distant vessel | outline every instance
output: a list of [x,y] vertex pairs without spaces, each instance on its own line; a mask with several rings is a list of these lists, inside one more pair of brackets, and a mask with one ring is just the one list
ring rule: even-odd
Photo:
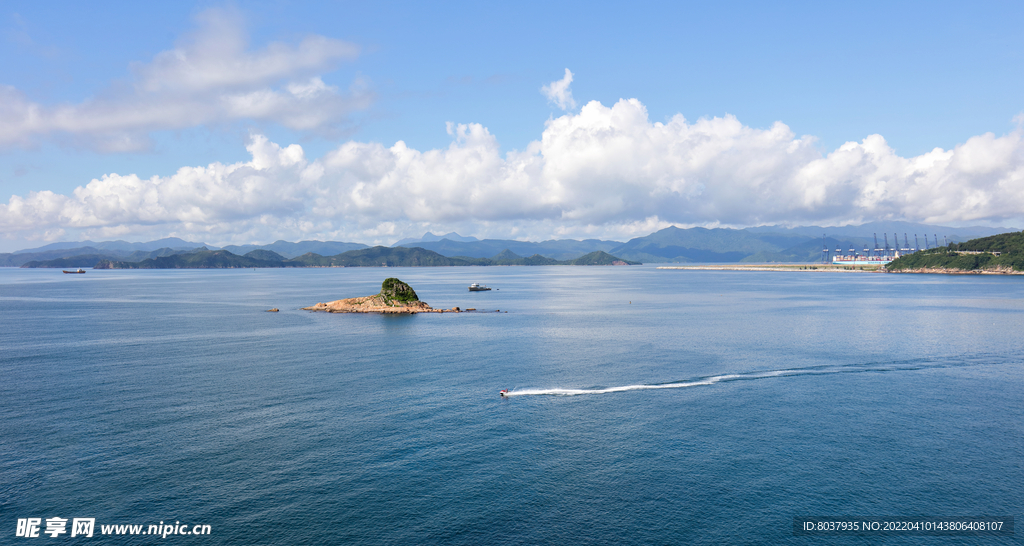
[[488,287],[477,283],[472,283],[469,287],[469,291],[488,291],[492,289]]
[[83,269],[80,268],[74,271],[64,270],[63,269],[63,273],[68,274],[83,274],[87,272]]
[[[899,248],[898,234],[894,234],[894,245],[890,247],[887,234],[884,234],[884,249],[879,247],[877,234],[874,234],[874,247],[869,249],[866,245],[862,253],[858,253],[854,248],[850,248],[848,253],[843,253],[842,248],[837,246],[831,260],[833,265],[854,266],[884,266],[906,254],[916,252],[920,249],[917,244],[917,238],[915,234],[915,244],[912,248],[905,233],[903,249]],[[823,234],[823,247],[824,258],[822,262],[826,262],[830,251]],[[938,245],[936,234],[936,246]]]
[[890,255],[886,256],[870,256],[858,255],[836,256],[832,258],[833,265],[857,265],[880,266],[885,266],[895,259],[898,255],[894,256]]

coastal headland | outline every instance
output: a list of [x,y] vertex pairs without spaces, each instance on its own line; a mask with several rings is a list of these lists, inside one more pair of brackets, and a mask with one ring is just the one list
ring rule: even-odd
[[887,266],[888,272],[899,273],[921,273],[971,275],[1024,275],[1024,232],[1013,232],[975,239],[962,243],[952,243],[946,246],[916,252],[899,257]]
[[302,308],[304,310],[334,313],[369,313],[392,314],[442,313],[463,312],[458,306],[448,309],[436,309],[419,299],[414,290],[407,284],[396,278],[388,278],[383,281],[380,293],[373,295],[318,303],[313,306]]
[[957,275],[1024,275],[1024,271],[1018,270],[1008,266],[997,266],[971,269],[964,269],[953,267],[925,267],[901,269],[893,269],[886,272],[891,273],[914,274],[934,274]]
[[811,272],[851,272],[860,273],[883,272],[885,270],[877,266],[850,266],[827,264],[716,264],[712,265],[672,266],[660,266],[656,269],[677,270],[699,270],[722,271],[780,271]]

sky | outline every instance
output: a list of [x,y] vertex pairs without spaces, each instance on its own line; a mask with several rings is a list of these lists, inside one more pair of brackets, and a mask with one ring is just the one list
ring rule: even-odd
[[536,241],[557,238],[628,240],[668,226],[845,225],[880,220],[902,220],[947,225],[1024,226],[1024,2],[515,2],[164,2],[9,2],[0,11],[0,252],[74,240],[150,240],[170,236],[219,245],[318,239],[383,244],[429,232]]

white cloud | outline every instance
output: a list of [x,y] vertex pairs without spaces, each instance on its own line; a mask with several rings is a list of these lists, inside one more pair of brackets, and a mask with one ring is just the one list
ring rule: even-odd
[[324,83],[320,75],[335,68],[338,63],[356,58],[360,48],[347,42],[321,36],[308,36],[296,46],[274,42],[260,50],[250,51],[240,15],[236,11],[211,9],[196,17],[200,27],[171,50],[158,53],[150,63],[135,63],[131,67],[134,78],[129,89],[113,88],[97,96],[76,104],[44,105],[33,102],[14,87],[0,87],[0,146],[26,146],[45,138],[56,138],[105,151],[130,151],[149,147],[149,132],[245,119],[274,122],[296,130],[313,130],[345,122],[348,115],[369,105],[373,97],[359,80],[346,92]]
[[879,134],[822,155],[812,137],[798,137],[780,121],[765,129],[750,128],[731,116],[687,122],[681,115],[652,124],[642,103],[632,98],[607,106],[591,101],[578,112],[549,120],[540,138],[522,150],[502,155],[496,137],[479,124],[448,124],[452,142],[447,148],[419,151],[400,141],[392,146],[349,141],[321,157],[309,160],[298,145],[283,147],[254,134],[248,147],[252,161],[183,168],[171,176],[142,179],[134,175],[111,174],[95,179],[66,196],[44,191],[13,197],[0,208],[0,230],[9,236],[123,233],[184,236],[216,243],[311,238],[385,242],[430,230],[506,238],[593,237],[622,239],[647,233],[668,225],[842,224],[885,219],[940,223],[1017,221],[1024,215],[1024,130],[976,136],[950,150],[937,149],[916,157],[900,158]]
[[548,99],[552,103],[562,110],[565,111],[576,108],[576,104],[569,87],[573,79],[573,75],[567,67],[564,76],[561,80],[554,81],[549,84],[542,87],[541,91]]
[[136,78],[135,86],[143,92],[154,93],[169,90],[199,91],[248,88],[273,84],[284,78],[311,76],[334,67],[339,61],[356,59],[360,49],[353,44],[321,36],[308,36],[296,47],[281,43],[270,43],[263,51],[253,52],[246,51],[248,39],[243,28],[240,14],[232,10],[210,9],[200,14],[197,18],[200,28],[180,42],[175,49],[157,54],[151,63],[132,65]]

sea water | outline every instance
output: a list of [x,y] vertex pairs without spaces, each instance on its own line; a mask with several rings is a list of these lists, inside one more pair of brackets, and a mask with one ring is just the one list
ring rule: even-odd
[[[18,519],[68,519],[61,543],[106,544],[865,544],[1020,544],[1020,537],[812,538],[793,536],[794,516],[1018,516],[1024,512],[1024,277],[888,275],[867,273],[682,271],[640,267],[513,267],[95,271],[69,276],[54,270],[0,269],[0,543],[58,543],[43,532],[37,540],[15,536]],[[397,316],[311,313],[299,309],[319,302],[372,294],[391,275],[407,282],[433,307],[476,308],[477,312]],[[73,517],[95,519],[93,538],[70,537]],[[152,535],[180,526],[209,525],[209,535]],[[102,534],[103,525],[142,525],[139,535]],[[494,287],[490,292],[468,292],[473,281]]]

